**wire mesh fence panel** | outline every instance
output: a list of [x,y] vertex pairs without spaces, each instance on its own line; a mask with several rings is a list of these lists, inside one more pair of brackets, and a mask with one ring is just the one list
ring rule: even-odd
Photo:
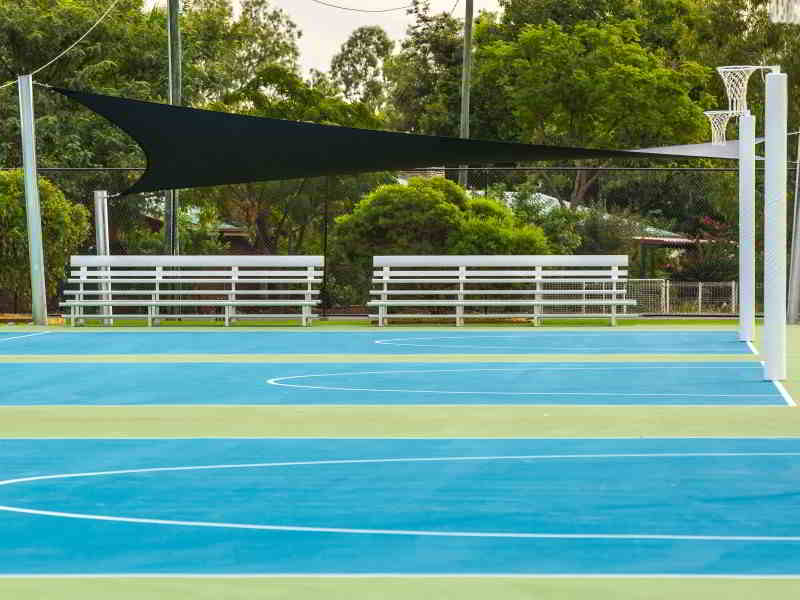
[[662,314],[668,312],[666,304],[666,288],[667,281],[663,279],[630,279],[627,283],[627,298],[632,299],[637,301],[637,306],[630,312]]
[[666,312],[673,314],[733,314],[737,313],[736,288],[735,282],[669,282],[668,289],[669,306]]

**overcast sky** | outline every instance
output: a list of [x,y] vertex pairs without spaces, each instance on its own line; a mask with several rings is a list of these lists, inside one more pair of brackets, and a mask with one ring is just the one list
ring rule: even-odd
[[[301,63],[305,75],[311,67],[325,72],[329,69],[331,60],[349,36],[351,32],[361,26],[378,25],[382,26],[392,39],[399,40],[403,38],[407,27],[411,21],[405,10],[401,10],[384,13],[359,13],[326,7],[310,0],[271,0],[273,5],[282,9],[287,13],[303,32],[303,36],[300,41]],[[409,0],[323,0],[329,3],[352,8],[374,10],[401,7],[410,4]],[[457,0],[431,0],[431,8],[433,12],[450,11]],[[475,15],[481,10],[498,10],[497,0],[474,0]],[[454,13],[463,18],[465,9],[465,0],[459,0]]]

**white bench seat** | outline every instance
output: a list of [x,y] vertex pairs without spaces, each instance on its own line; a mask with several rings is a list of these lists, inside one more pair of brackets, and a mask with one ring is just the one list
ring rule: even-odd
[[[66,299],[60,305],[69,311],[64,315],[72,325],[85,322],[86,318],[99,318],[112,325],[114,319],[131,318],[146,319],[149,327],[162,320],[196,318],[211,319],[222,318],[227,327],[234,320],[253,318],[298,318],[305,327],[316,317],[311,310],[320,303],[317,285],[322,282],[323,256],[73,256],[71,260],[72,272],[68,282],[78,287],[62,292]],[[236,311],[245,308],[295,308],[298,312],[282,314],[268,313],[249,314]],[[184,310],[195,307],[206,307],[223,311],[210,313]],[[129,312],[122,314],[114,308],[141,308],[144,312]],[[85,308],[99,308],[99,314],[86,314]],[[161,308],[179,309],[166,313],[160,312]],[[197,285],[207,285],[209,289],[201,289]]]
[[[593,317],[606,318],[615,326],[618,317],[639,316],[626,311],[637,302],[626,298],[627,256],[502,256],[457,256],[373,256],[373,289],[370,293],[374,298],[367,306],[377,308],[376,320],[379,326],[384,326],[389,319],[410,318],[454,318],[457,325],[463,325],[465,318],[532,318],[537,325],[543,317]],[[467,308],[488,309],[500,307],[514,309],[528,309],[523,312],[468,312]],[[389,309],[416,308],[429,307],[433,312],[393,312]],[[580,308],[569,312],[547,309],[562,308]],[[454,309],[443,313],[442,308]]]

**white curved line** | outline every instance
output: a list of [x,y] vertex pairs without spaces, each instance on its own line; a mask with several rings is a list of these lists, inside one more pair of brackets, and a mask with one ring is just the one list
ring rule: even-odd
[[216,528],[273,531],[353,534],[407,536],[481,538],[548,539],[598,539],[722,541],[775,542],[800,542],[800,536],[737,536],[646,534],[574,534],[570,533],[484,532],[374,529],[362,528],[342,528],[246,524],[215,522],[174,520],[112,516],[18,508],[0,505],[0,511],[66,518],[131,523]]
[[[481,346],[473,344],[421,344],[417,342],[444,340],[456,340],[463,341],[465,337],[451,336],[438,336],[434,337],[406,338],[393,338],[374,340],[375,344],[402,346],[436,348],[474,348],[483,349],[506,350],[514,346]],[[534,333],[500,336],[496,335],[470,336],[466,339],[472,340],[479,339],[509,339],[527,342],[539,341],[543,338],[553,338],[557,339],[571,335],[583,337],[590,336],[607,338],[613,336],[620,337],[624,342],[626,336],[631,336],[631,332],[609,333],[602,332],[588,333]],[[617,346],[606,347],[586,346],[572,346],[570,347],[549,347],[542,349],[551,352],[555,350],[582,350],[587,349],[600,351],[605,350],[614,350]],[[675,347],[662,349],[647,348],[647,353],[660,352],[675,352]],[[619,343],[619,340],[612,340]],[[634,338],[639,337],[634,334]]]
[[26,338],[36,336],[43,335],[51,333],[50,331],[45,331],[43,332],[39,332],[23,335],[4,338],[0,339],[0,342],[4,342],[12,340]]
[[[278,377],[267,380],[268,384],[280,387],[329,391],[380,392],[425,394],[456,395],[531,396],[563,396],[634,397],[711,397],[715,398],[728,397],[752,398],[757,397],[773,397],[773,394],[703,394],[681,393],[641,393],[562,391],[542,392],[461,391],[400,389],[390,388],[368,388],[321,386],[285,383],[289,380],[343,376],[353,376],[391,374],[414,374],[488,372],[525,372],[539,370],[618,370],[613,367],[571,367],[551,369],[547,367],[534,368],[528,367],[499,368],[449,369],[389,370],[312,374]],[[709,370],[724,369],[740,369],[744,367],[736,366],[716,367],[656,367],[660,369],[705,369]],[[641,368],[622,367],[619,370],[641,370]]]
[[[0,505],[0,511],[14,513],[98,521],[217,528],[276,531],[406,536],[490,538],[547,539],[604,539],[714,541],[781,542],[800,542],[800,536],[744,536],[599,533],[595,534],[515,532],[478,532],[319,527],[283,525],[269,525],[158,519],[64,512]],[[37,476],[0,481],[0,486],[33,481],[138,473],[291,466],[305,466],[340,464],[356,464],[496,460],[587,459],[607,458],[722,457],[777,457],[800,456],[800,452],[767,452],[763,453],[679,453],[564,455],[524,455],[468,457],[430,457],[378,459],[352,459],[317,461],[301,461],[228,465],[212,465],[181,467],[164,467]]]

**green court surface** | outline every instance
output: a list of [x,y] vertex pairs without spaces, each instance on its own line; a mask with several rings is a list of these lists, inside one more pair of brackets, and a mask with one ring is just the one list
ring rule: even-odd
[[[378,405],[356,406],[46,406],[0,406],[0,438],[317,437],[519,437],[526,438],[549,437],[800,437],[800,408],[785,406],[398,406]],[[149,598],[170,599],[274,599],[311,600],[357,598],[392,600],[403,598],[476,600],[488,598],[568,600],[588,598],[595,600],[695,600],[717,598],[731,600],[788,598],[800,595],[800,577],[774,578],[744,577],[562,577],[557,575],[540,577],[198,577],[157,577],[153,578],[97,577],[0,578],[0,598],[19,600],[47,599],[84,600]],[[536,362],[597,361],[709,361],[708,355],[569,355],[536,355]],[[800,399],[800,327],[789,327],[789,377],[784,386],[795,399]],[[271,362],[302,360],[309,362],[337,362],[342,357],[326,355],[323,348],[318,355],[237,355],[236,362]],[[140,355],[135,361],[180,362],[234,362],[225,355]],[[348,362],[412,362],[424,359],[418,354],[388,357],[349,355]],[[657,326],[650,322],[642,329],[709,329],[732,326],[675,322]],[[78,356],[43,355],[24,359],[46,369],[48,363],[87,360]],[[481,355],[480,362],[524,362],[533,359],[529,355]],[[476,358],[451,354],[424,356],[425,362],[471,362]],[[112,364],[133,360],[116,355],[92,356],[92,361]],[[758,361],[758,356],[713,356],[718,361]],[[21,360],[19,355],[0,356],[3,363]],[[36,331],[18,326],[0,331]],[[363,331],[363,324],[351,329]],[[269,336],[270,328],[260,330]]]
[[160,600],[305,600],[407,600],[411,598],[422,600],[485,600],[489,598],[497,600],[668,600],[685,599],[766,600],[794,598],[800,584],[797,579],[652,579],[602,578],[581,580],[561,578],[536,579],[524,578],[432,578],[420,579],[398,578],[364,578],[310,578],[263,579],[255,578],[227,579],[97,579],[93,580],[63,579],[52,581],[13,579],[0,582],[0,588],[8,598],[46,600],[79,599],[86,600],[136,600],[156,598]]

